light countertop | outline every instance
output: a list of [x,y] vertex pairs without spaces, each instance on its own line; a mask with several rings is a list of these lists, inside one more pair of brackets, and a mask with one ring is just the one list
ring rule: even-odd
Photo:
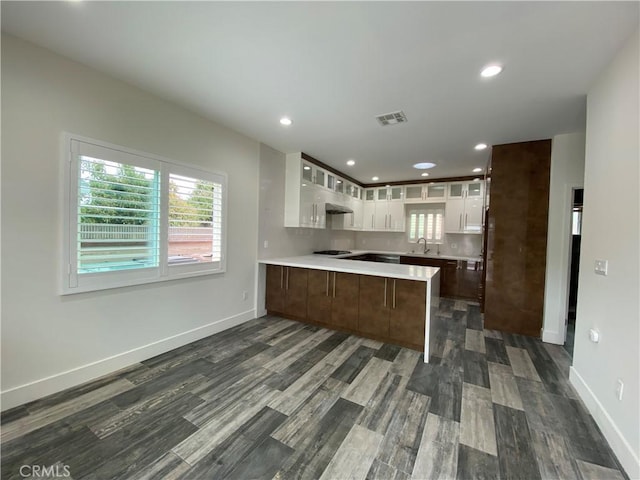
[[370,253],[374,254],[407,256],[421,258],[452,260],[472,261],[477,262],[482,261],[482,256],[467,256],[447,254],[438,255],[436,252],[428,252],[426,255],[418,252],[408,252],[376,250],[351,250],[351,253],[337,256],[335,258],[341,258]]
[[[439,268],[433,267],[420,266],[400,264],[372,262],[342,259],[341,257],[313,254],[309,255],[259,260],[259,263],[331,271],[393,278],[429,282],[432,277],[438,273]],[[371,251],[353,251],[349,256],[360,253],[366,253]]]

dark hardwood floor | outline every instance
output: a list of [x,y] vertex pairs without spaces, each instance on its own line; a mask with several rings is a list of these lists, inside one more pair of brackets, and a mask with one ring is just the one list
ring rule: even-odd
[[113,375],[2,413],[2,479],[19,479],[21,465],[67,466],[72,479],[405,479],[625,479],[615,456],[568,381],[569,356],[563,348],[522,336],[484,330],[478,305],[443,299],[437,319],[436,345],[432,363],[424,364],[419,352],[274,317],[260,318],[133,366]]

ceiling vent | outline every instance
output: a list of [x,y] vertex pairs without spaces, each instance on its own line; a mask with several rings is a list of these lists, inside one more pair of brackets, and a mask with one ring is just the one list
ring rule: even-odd
[[376,116],[376,118],[381,125],[381,126],[385,126],[398,124],[407,122],[407,118],[403,111],[393,112]]

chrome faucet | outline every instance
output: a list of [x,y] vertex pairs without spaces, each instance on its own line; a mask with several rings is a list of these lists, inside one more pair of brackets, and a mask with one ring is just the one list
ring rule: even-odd
[[430,250],[427,246],[427,242],[426,238],[422,237],[421,237],[417,240],[417,244],[419,245],[421,240],[424,240],[424,245],[423,254],[425,254],[429,252]]

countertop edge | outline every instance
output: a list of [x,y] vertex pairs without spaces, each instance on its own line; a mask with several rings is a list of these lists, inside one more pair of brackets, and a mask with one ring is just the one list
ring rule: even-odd
[[379,263],[344,259],[319,255],[305,255],[307,256],[290,257],[267,259],[260,259],[257,263],[283,266],[314,269],[319,270],[375,276],[426,282],[428,282],[441,270],[437,267],[420,266],[401,264]]

